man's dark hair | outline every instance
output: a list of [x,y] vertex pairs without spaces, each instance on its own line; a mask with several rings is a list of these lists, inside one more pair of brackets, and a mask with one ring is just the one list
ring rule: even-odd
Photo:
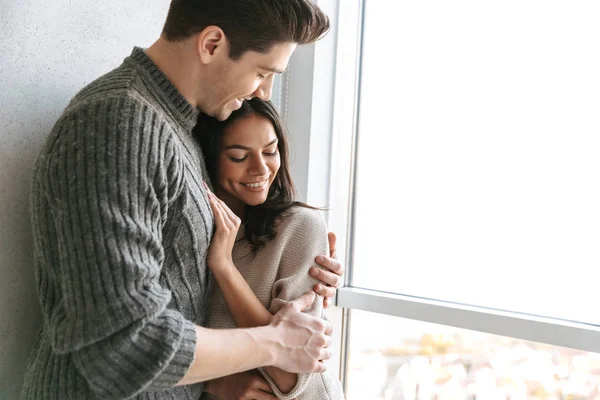
[[316,41],[326,34],[329,29],[329,19],[316,4],[309,0],[172,0],[162,34],[168,41],[175,41],[182,40],[200,32],[207,27],[212,25],[220,27],[226,35],[230,48],[229,57],[234,60],[238,59],[246,52],[251,50],[262,53],[268,52],[275,44],[286,43],[308,44]]
[[218,183],[218,159],[222,151],[222,138],[226,128],[235,121],[255,114],[267,119],[272,123],[278,142],[277,146],[280,157],[280,167],[270,188],[265,202],[255,206],[245,205],[244,220],[245,238],[249,243],[254,253],[276,236],[276,226],[280,219],[295,206],[317,209],[306,204],[295,200],[296,191],[290,174],[287,131],[283,121],[273,105],[270,101],[264,101],[258,98],[253,99],[244,101],[241,108],[233,112],[227,120],[219,121],[214,118],[201,114],[194,130],[194,135],[201,145],[205,160],[208,174],[213,183]]

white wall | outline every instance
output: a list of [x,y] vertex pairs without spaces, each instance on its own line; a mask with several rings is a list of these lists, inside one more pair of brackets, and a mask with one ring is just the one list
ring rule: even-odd
[[41,323],[32,270],[32,245],[30,229],[28,196],[32,166],[45,137],[71,97],[81,88],[95,78],[119,65],[135,45],[147,47],[159,36],[170,0],[140,0],[133,2],[110,0],[99,2],[91,0],[72,1],[68,0],[26,0],[12,1],[0,0],[0,399],[18,398],[24,370],[32,343]]

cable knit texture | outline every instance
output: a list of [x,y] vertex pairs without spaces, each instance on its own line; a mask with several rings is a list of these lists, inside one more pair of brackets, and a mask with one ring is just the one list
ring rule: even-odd
[[[278,225],[276,237],[253,256],[248,242],[243,239],[243,230],[240,230],[233,252],[234,263],[261,303],[273,314],[280,310],[287,303],[310,291],[318,281],[309,275],[309,269],[317,265],[314,260],[317,255],[328,254],[327,226],[318,211],[302,207],[294,207],[291,213],[283,218]],[[274,382],[263,369],[259,369],[279,399],[288,400],[295,398],[302,400],[339,400],[344,398],[340,382],[329,373],[299,374],[296,386],[288,393],[282,393]],[[235,322],[228,310],[220,290],[213,282],[209,327],[219,329],[236,328]],[[317,296],[314,303],[304,312],[324,319],[322,296]]]
[[23,391],[25,399],[199,399],[203,385],[172,387],[184,376],[193,360],[196,338],[194,324],[205,325],[210,294],[210,275],[205,263],[206,252],[212,235],[213,220],[202,183],[206,176],[202,153],[190,134],[200,112],[183,97],[141,48],[136,48],[121,66],[90,84],[76,95],[55,125],[35,166],[31,200],[36,284],[44,318],[43,327],[31,357]]

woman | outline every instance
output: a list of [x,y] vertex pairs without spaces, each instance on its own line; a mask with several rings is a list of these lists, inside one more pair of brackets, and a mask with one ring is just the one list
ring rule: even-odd
[[[197,135],[202,145],[209,174],[215,186],[216,195],[207,187],[208,198],[215,217],[216,230],[207,254],[207,263],[215,278],[209,323],[210,328],[249,327],[267,325],[274,314],[289,301],[311,291],[317,280],[309,275],[308,270],[316,265],[313,258],[320,254],[328,254],[327,228],[317,209],[294,200],[295,190],[289,173],[287,140],[284,125],[271,103],[256,98],[246,102],[224,122],[207,118],[200,121],[202,135]],[[280,399],[344,399],[340,382],[330,374],[294,374],[272,367],[266,367],[259,371],[268,382],[274,394]],[[305,312],[310,315],[323,317],[323,298],[315,295],[315,300]]]

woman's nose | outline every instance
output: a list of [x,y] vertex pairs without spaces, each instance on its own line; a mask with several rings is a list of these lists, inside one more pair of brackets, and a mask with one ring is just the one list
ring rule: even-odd
[[258,157],[255,162],[251,165],[248,171],[249,175],[263,175],[267,173],[268,169],[268,168],[265,161],[263,157]]

